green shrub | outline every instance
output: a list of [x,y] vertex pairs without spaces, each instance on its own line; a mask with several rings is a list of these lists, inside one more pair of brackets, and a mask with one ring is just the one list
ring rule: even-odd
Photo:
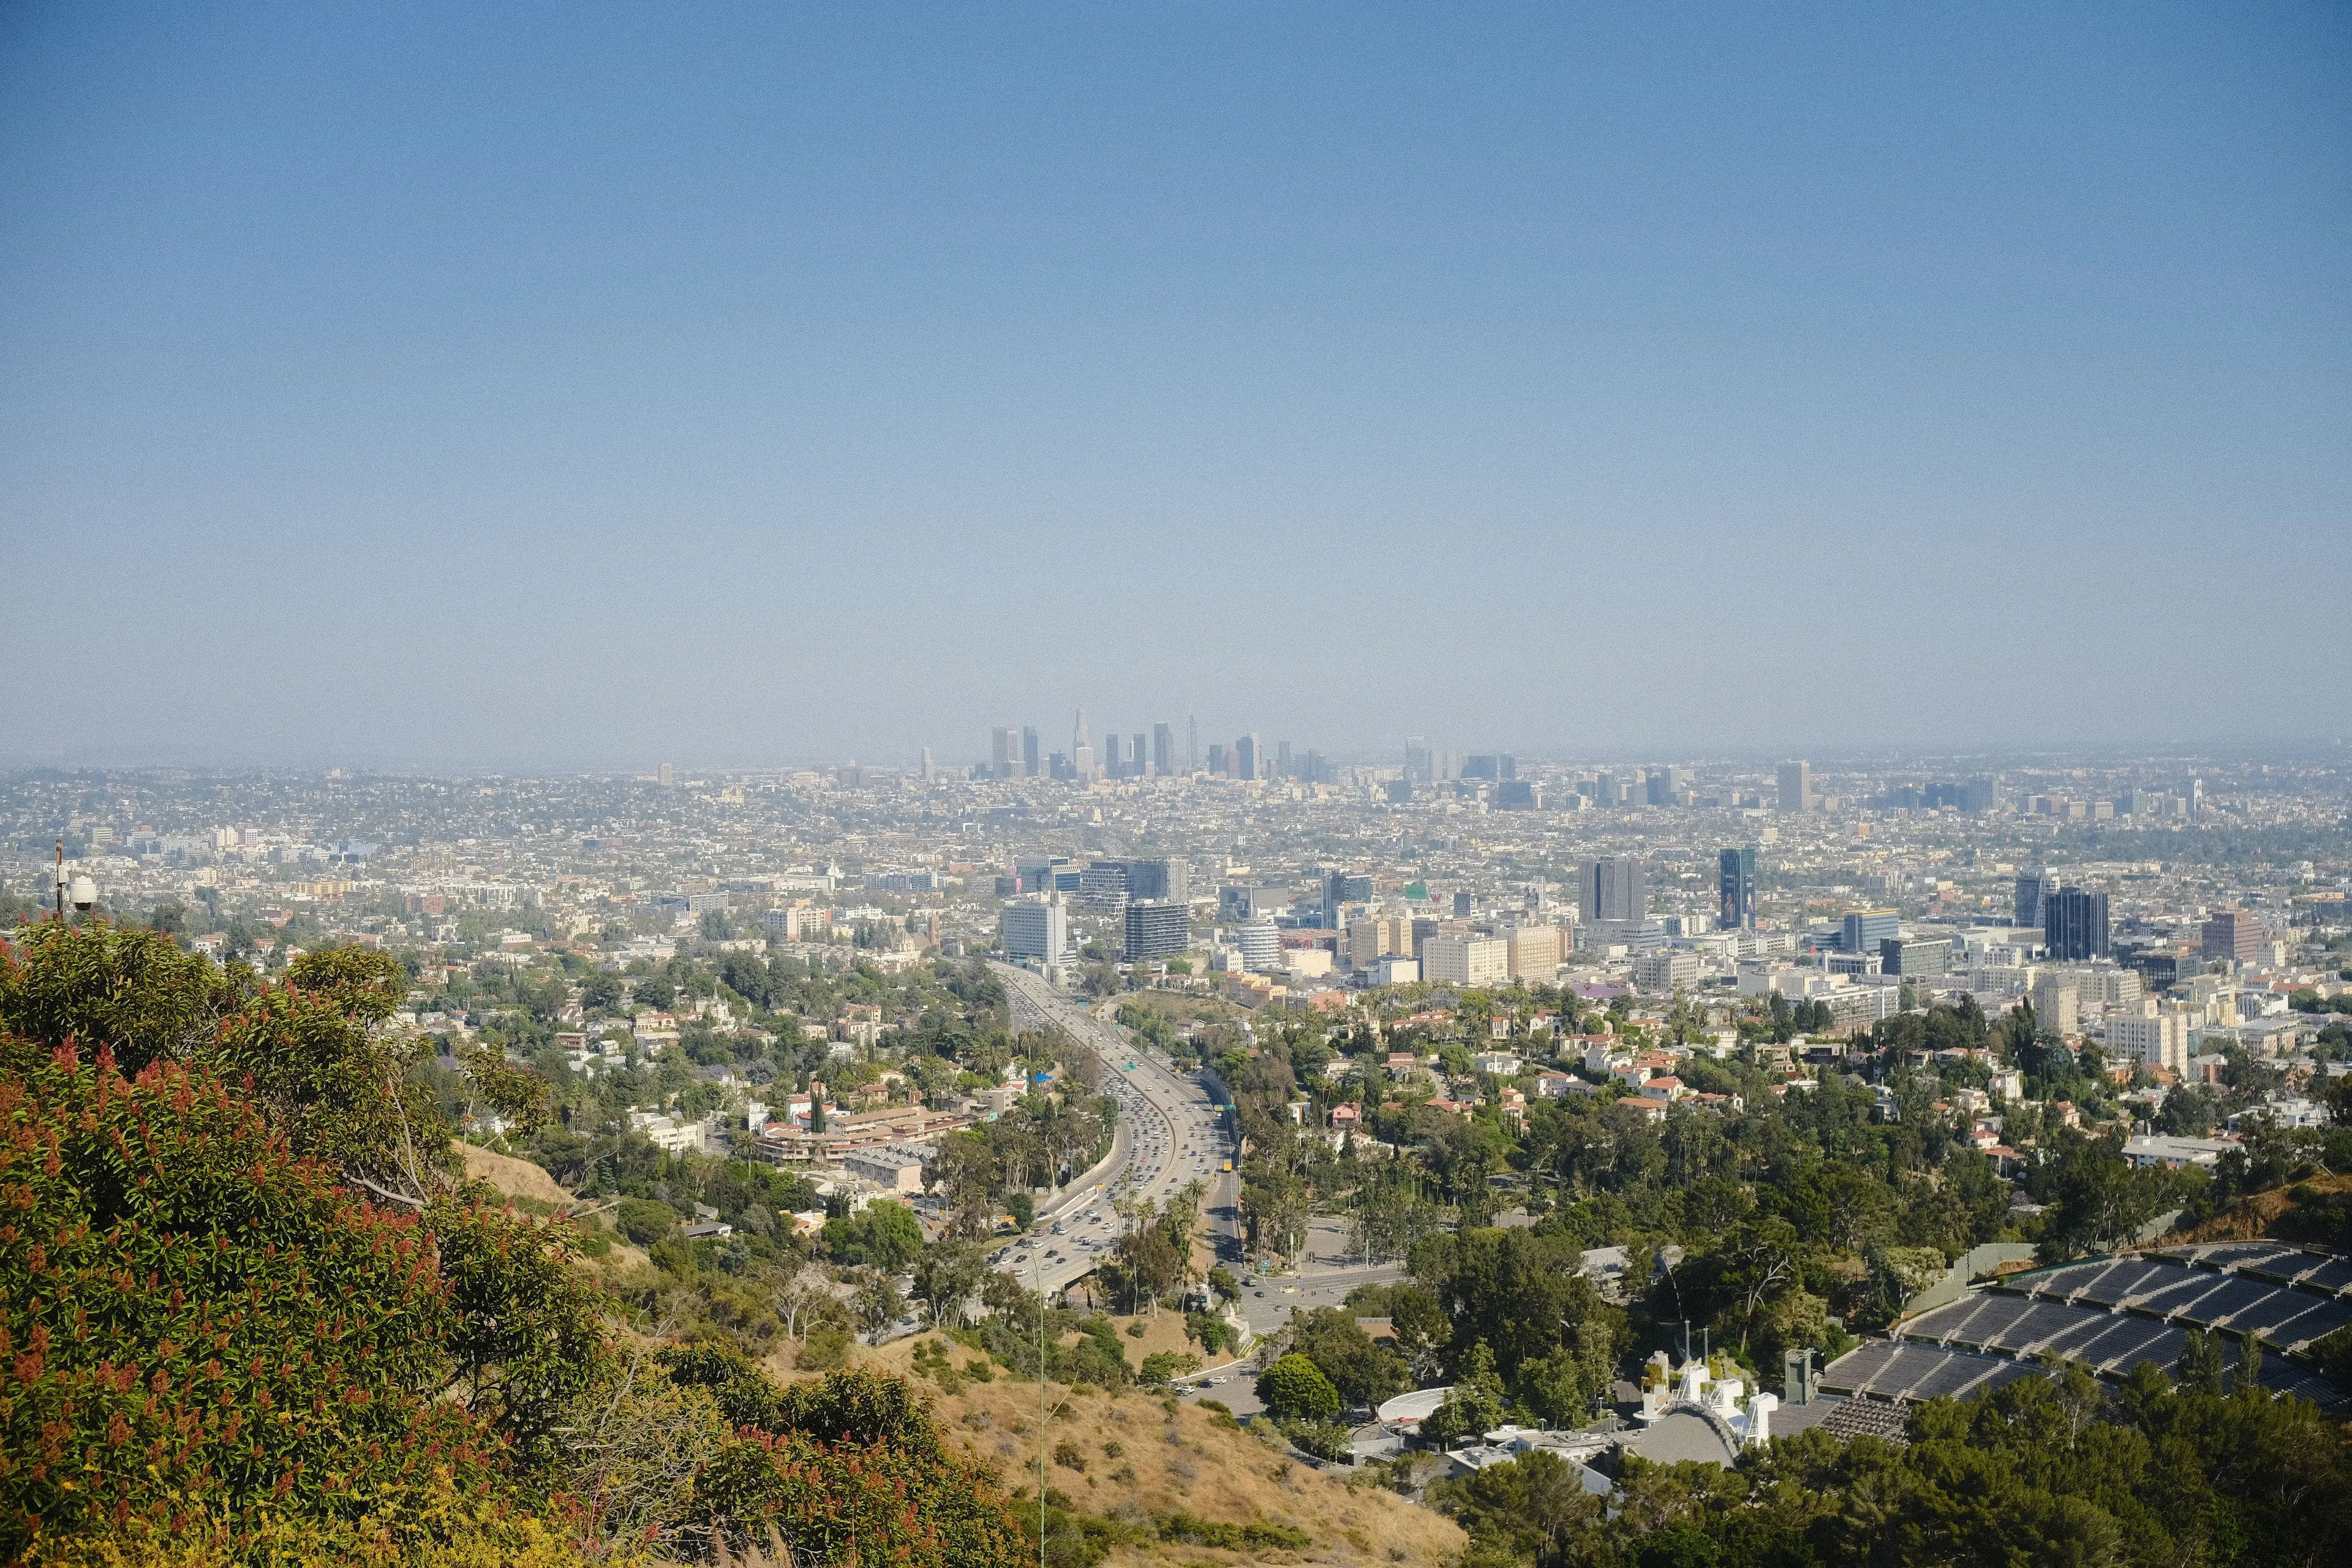
[[1157,1528],[1162,1542],[1234,1551],[1265,1549],[1297,1552],[1310,1546],[1313,1538],[1305,1531],[1280,1522],[1259,1521],[1244,1525],[1210,1521],[1181,1510],[1160,1517]]
[[822,1321],[809,1330],[794,1360],[795,1368],[804,1371],[822,1371],[841,1366],[846,1359],[851,1342],[850,1332],[841,1325]]
[[1277,1360],[1260,1375],[1255,1387],[1259,1399],[1277,1418],[1300,1418],[1321,1421],[1336,1416],[1342,1406],[1339,1394],[1319,1367],[1306,1356],[1292,1352]]

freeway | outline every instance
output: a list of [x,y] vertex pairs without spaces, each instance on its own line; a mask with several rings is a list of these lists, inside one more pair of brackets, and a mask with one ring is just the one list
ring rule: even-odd
[[1121,1231],[1110,1202],[1124,1190],[1160,1203],[1196,1178],[1210,1189],[1219,1186],[1219,1164],[1234,1156],[1220,1112],[1198,1080],[1177,1072],[1123,1027],[1094,1016],[1033,972],[1002,963],[991,966],[1005,985],[1017,1030],[1050,1023],[1094,1050],[1103,1068],[1099,1091],[1116,1097],[1120,1108],[1118,1133],[1108,1156],[1040,1210],[1030,1234],[991,1255],[995,1267],[1050,1293],[1068,1289],[1110,1254]]

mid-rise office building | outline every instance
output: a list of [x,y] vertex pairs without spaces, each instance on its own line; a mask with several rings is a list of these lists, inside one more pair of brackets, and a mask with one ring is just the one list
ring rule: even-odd
[[1175,763],[1171,726],[1166,723],[1158,723],[1154,725],[1152,743],[1152,760],[1155,773],[1161,776],[1172,776],[1175,771]]
[[1953,944],[1948,937],[1887,937],[1879,942],[1881,973],[1909,978],[1943,975],[1949,972]]
[[1538,803],[1534,781],[1513,778],[1501,781],[1495,785],[1491,802],[1493,809],[1513,811],[1536,809]]
[[2109,900],[2106,893],[2067,888],[2046,900],[2044,931],[2049,956],[2056,962],[2074,962],[2110,957]]
[[1719,922],[1725,930],[1754,929],[1755,920],[1757,848],[1750,847],[1723,848],[1718,857]]
[[1019,897],[1004,904],[1002,920],[1002,943],[1008,956],[1016,963],[1030,959],[1058,964],[1069,950],[1068,911],[1056,894]]
[[1855,953],[1882,951],[1881,943],[1898,935],[1900,915],[1893,909],[1875,910],[1851,911],[1844,917],[1840,945],[1842,952]]
[[1125,933],[1124,956],[1129,962],[1161,960],[1181,954],[1190,948],[1190,921],[1188,905],[1153,899],[1128,902],[1124,916]]
[[1634,961],[1633,973],[1635,985],[1646,996],[1666,996],[1696,985],[1699,978],[1700,965],[1697,955],[1688,951],[1661,948],[1639,955]]
[[1654,806],[1671,806],[1676,805],[1692,791],[1693,778],[1691,771],[1685,768],[1667,767],[1651,770],[1646,778],[1646,803]]
[[1034,727],[1024,726],[1022,731],[1021,752],[1024,776],[1034,778],[1040,776],[1043,764],[1038,733]]
[[1347,929],[1349,962],[1356,970],[1370,970],[1381,957],[1395,954],[1412,955],[1413,943],[1412,922],[1402,917],[1382,915],[1363,917],[1351,921]]
[[997,727],[992,730],[991,774],[997,778],[1011,778],[1018,772],[1020,758],[1020,739],[1017,731],[1010,727]]
[[1423,942],[1420,958],[1423,978],[1432,983],[1449,983],[1467,987],[1496,986],[1507,982],[1509,972],[1509,947],[1502,938],[1459,935],[1433,935]]
[[2232,909],[2217,911],[2201,928],[2203,956],[2208,960],[2224,960],[2241,963],[2253,961],[2267,934],[2261,920],[2247,910]]
[[1612,921],[1640,921],[1647,917],[1647,897],[1642,863],[1631,857],[1603,857],[1584,864],[1580,892],[1582,918],[1588,922]]
[[1094,862],[1084,868],[1079,879],[1079,901],[1084,908],[1097,911],[1113,911],[1122,907],[1129,898],[1127,864],[1121,861],[1106,860]]
[[1780,809],[1785,812],[1801,813],[1814,810],[1816,802],[1809,761],[1796,760],[1780,763],[1778,776]]

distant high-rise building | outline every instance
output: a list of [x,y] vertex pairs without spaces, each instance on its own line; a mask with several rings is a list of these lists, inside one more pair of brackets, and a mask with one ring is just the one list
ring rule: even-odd
[[1582,872],[1580,901],[1585,921],[1640,921],[1647,917],[1647,899],[1642,862],[1630,857],[1605,857],[1586,863]]
[[1079,709],[1075,713],[1071,758],[1075,781],[1081,783],[1092,783],[1096,776],[1096,761],[1084,710]]
[[1650,770],[1645,782],[1646,803],[1654,806],[1670,806],[1679,804],[1681,797],[1691,790],[1693,783],[1692,772],[1685,768],[1666,767]]
[[1613,773],[1604,771],[1598,773],[1594,779],[1592,795],[1595,804],[1603,807],[1613,807],[1622,804],[1622,798],[1618,781]]
[[1171,726],[1165,723],[1159,723],[1154,726],[1152,756],[1155,773],[1162,776],[1171,776],[1174,772],[1173,742]]
[[2018,875],[2014,887],[2013,924],[2019,927],[2044,927],[2048,902],[2056,896],[2059,886],[2057,878],[2045,872],[2030,871]]
[[992,776],[999,778],[1012,778],[1020,769],[1020,741],[1018,731],[1009,727],[993,727],[991,732],[991,756],[990,770]]
[[1535,810],[1538,802],[1533,781],[1507,778],[1497,782],[1494,788],[1491,803],[1496,810]]
[[1813,810],[1816,803],[1809,762],[1800,760],[1782,763],[1779,770],[1779,808],[1785,812],[1803,813]]
[[1753,929],[1756,919],[1755,905],[1757,849],[1751,846],[1741,847],[1727,847],[1719,853],[1720,923],[1725,930]]
[[2063,963],[2110,957],[2108,894],[2071,888],[2063,889],[2046,901],[2044,927],[2045,942],[2051,959]]
[[1405,773],[1407,780],[1413,783],[1433,783],[1437,777],[1433,757],[1424,741],[1418,737],[1408,737],[1405,747]]
[[1294,762],[1292,743],[1287,739],[1277,742],[1274,777],[1287,778],[1294,776]]
[[1221,742],[1212,742],[1208,748],[1207,771],[1212,776],[1226,776],[1228,773],[1226,747]]
[[2209,960],[2220,959],[2238,963],[2252,962],[2266,935],[2262,921],[2252,912],[2242,909],[2222,910],[2202,924],[2202,956]]
[[1187,903],[1190,896],[1190,863],[1184,860],[1163,858],[1139,858],[1126,861],[1128,892],[1129,899]]
[[659,785],[666,788],[673,786],[675,782],[674,767],[672,763],[666,762],[659,764],[657,774]]
[[1150,770],[1147,736],[1142,731],[1132,733],[1132,747],[1129,776],[1140,778],[1150,775]]
[[1310,748],[1306,753],[1303,777],[1307,783],[1320,784],[1327,782],[1323,761],[1318,750]]
[[1188,714],[1188,734],[1187,772],[1198,773],[1201,768],[1202,759],[1197,716]]
[[1181,902],[1145,900],[1128,902],[1124,916],[1125,933],[1124,958],[1130,963],[1169,958],[1181,954],[1191,947],[1189,907]]
[[928,746],[921,748],[919,764],[919,776],[926,784],[934,778],[934,762],[931,749]]
[[1500,758],[1495,754],[1479,753],[1467,756],[1462,764],[1461,776],[1465,780],[1477,780],[1493,781],[1501,776],[1498,772]]
[[1234,743],[1234,772],[1237,778],[1244,780],[1255,780],[1260,778],[1260,742],[1256,733],[1251,732],[1239,737]]
[[1332,869],[1326,872],[1323,879],[1322,910],[1319,923],[1322,929],[1337,931],[1342,929],[1341,913],[1346,905],[1367,903],[1372,896],[1372,881],[1370,876]]
[[1040,775],[1042,762],[1039,738],[1034,727],[1024,726],[1022,732],[1022,752],[1023,772],[1025,776],[1034,778]]
[[1981,777],[1963,782],[1958,787],[1957,804],[1962,811],[1977,814],[1990,812],[1995,809],[2000,799],[2000,786],[1994,778]]
[[1897,936],[1899,929],[1899,912],[1891,909],[1851,911],[1844,916],[1840,944],[1841,951],[1850,953],[1865,953],[1879,951],[1882,942]]

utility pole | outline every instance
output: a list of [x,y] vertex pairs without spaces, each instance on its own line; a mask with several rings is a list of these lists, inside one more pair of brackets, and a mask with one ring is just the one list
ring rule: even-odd
[[62,841],[61,836],[56,842],[56,856],[54,883],[57,917],[61,926],[65,918],[64,910],[67,881],[63,869]]
[[1039,1568],[1045,1568],[1046,1508],[1045,1503],[1045,1454],[1048,1388],[1045,1356],[1045,1300],[1042,1283],[1042,1250],[1033,1252],[1033,1279],[1036,1285],[1039,1303],[1038,1319],[1038,1381],[1040,1391],[1040,1410],[1037,1453],[1038,1484]]

